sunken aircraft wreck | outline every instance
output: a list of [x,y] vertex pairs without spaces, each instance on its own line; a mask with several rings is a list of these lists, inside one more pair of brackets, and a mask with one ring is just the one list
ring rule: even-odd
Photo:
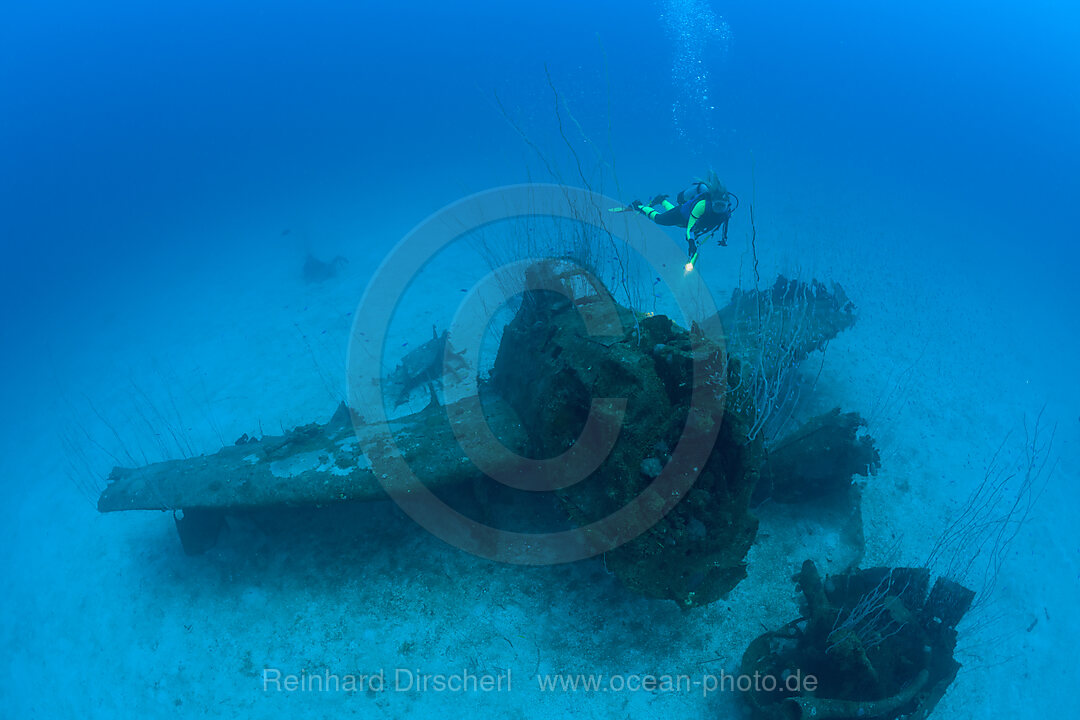
[[[564,261],[550,260],[533,265],[528,271],[546,277],[533,288],[563,284],[565,292],[528,290],[502,336],[490,375],[479,383],[481,402],[440,400],[434,386],[445,372],[463,373],[467,370],[444,332],[405,358],[383,386],[390,402],[399,404],[412,392],[429,392],[432,400],[423,410],[389,421],[389,429],[369,427],[357,411],[342,404],[328,422],[304,425],[279,436],[244,439],[211,455],[113,470],[97,504],[99,511],[172,510],[185,550],[194,554],[212,547],[229,516],[269,508],[290,508],[387,499],[386,478],[372,462],[387,431],[410,470],[431,490],[484,485],[515,471],[514,458],[549,458],[563,453],[587,434],[594,398],[622,398],[623,422],[613,444],[583,481],[553,490],[567,523],[578,528],[610,515],[640,495],[665,468],[678,463],[679,449],[688,437],[708,440],[688,489],[672,501],[660,519],[605,554],[606,567],[633,591],[692,607],[723,598],[746,574],[746,556],[758,530],[752,507],[766,498],[791,504],[830,494],[856,504],[852,476],[873,474],[881,461],[859,415],[835,410],[808,419],[796,412],[797,400],[813,392],[813,373],[801,369],[810,357],[856,321],[855,308],[839,286],[780,278],[768,289],[737,291],[708,327],[681,328],[670,317],[642,313],[619,305],[605,318],[594,301],[603,288],[584,290]],[[461,424],[490,432],[501,448],[486,458],[462,449]],[[446,369],[448,354],[461,361]]]

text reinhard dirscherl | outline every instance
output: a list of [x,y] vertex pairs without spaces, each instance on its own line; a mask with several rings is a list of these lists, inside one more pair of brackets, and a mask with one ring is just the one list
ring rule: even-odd
[[[508,668],[493,672],[477,672],[466,669],[454,672],[431,673],[408,668],[381,669],[367,674],[331,672],[328,668],[320,672],[287,673],[277,668],[264,668],[262,676],[263,692],[312,693],[381,693],[385,692],[458,693],[512,692],[513,688],[512,670]],[[555,673],[534,675],[536,689],[542,692],[699,692],[703,695],[719,692],[778,691],[790,693],[813,692],[817,686],[817,678],[797,670],[780,676],[757,673],[750,674],[706,673],[698,675],[676,674],[623,674]]]

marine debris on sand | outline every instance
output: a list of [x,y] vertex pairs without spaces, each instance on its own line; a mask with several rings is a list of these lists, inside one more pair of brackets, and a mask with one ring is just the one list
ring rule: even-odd
[[308,252],[305,258],[302,270],[302,275],[305,282],[309,284],[322,283],[337,276],[341,266],[349,262],[346,258],[339,255],[328,261],[321,260]]
[[851,571],[822,580],[815,564],[807,559],[796,579],[804,599],[802,617],[754,639],[743,655],[739,673],[745,677],[771,677],[779,681],[770,688],[760,684],[741,694],[754,720],[797,720],[801,718],[862,718],[886,720],[927,717],[961,668],[954,656],[957,639],[956,626],[972,606],[975,592],[941,576],[930,586],[930,572],[927,568],[883,567]]

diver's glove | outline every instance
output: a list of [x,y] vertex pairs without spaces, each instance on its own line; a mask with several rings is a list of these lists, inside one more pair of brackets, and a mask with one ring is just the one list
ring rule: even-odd
[[649,205],[655,207],[660,204],[664,201],[668,199],[669,196],[665,194],[661,194],[654,197],[649,203]]
[[633,200],[627,207],[630,209],[640,212],[642,212],[643,204],[638,200]]

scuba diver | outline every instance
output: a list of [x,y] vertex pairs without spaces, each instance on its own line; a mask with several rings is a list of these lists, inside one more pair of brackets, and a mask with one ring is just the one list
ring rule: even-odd
[[677,195],[677,204],[669,202],[667,195],[657,195],[647,206],[636,200],[624,208],[612,208],[613,211],[637,210],[659,225],[685,227],[689,259],[686,270],[692,269],[697,260],[699,243],[702,238],[707,240],[718,230],[723,231],[718,245],[726,246],[729,220],[738,205],[738,198],[724,187],[715,173],[710,172],[705,180],[697,180]]

